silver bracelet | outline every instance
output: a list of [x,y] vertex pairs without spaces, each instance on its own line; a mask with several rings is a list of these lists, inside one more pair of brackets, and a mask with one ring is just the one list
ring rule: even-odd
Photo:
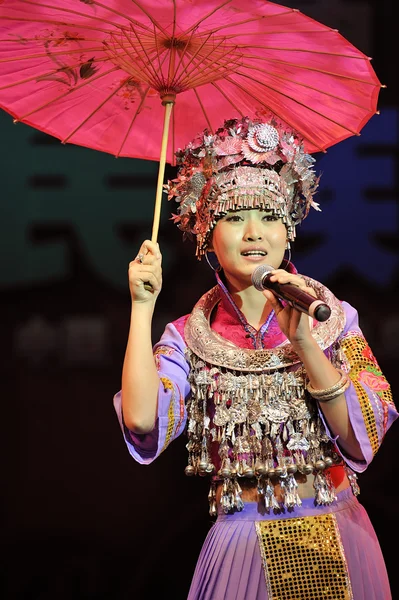
[[346,391],[350,384],[350,380],[347,374],[340,369],[337,369],[341,376],[337,383],[332,386],[328,388],[322,389],[317,389],[313,388],[309,381],[306,388],[313,398],[322,403],[324,402],[328,402]]

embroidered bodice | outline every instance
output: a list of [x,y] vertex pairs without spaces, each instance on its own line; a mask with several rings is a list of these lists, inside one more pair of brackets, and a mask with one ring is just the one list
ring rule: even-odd
[[[221,296],[220,287],[216,286],[201,298],[186,321],[184,333],[187,346],[187,358],[190,364],[189,380],[192,392],[187,406],[188,422],[187,426],[189,459],[186,474],[209,474],[223,482],[222,504],[226,511],[235,508],[242,508],[239,481],[241,477],[258,479],[258,489],[265,500],[266,507],[272,507],[276,501],[273,492],[273,484],[279,483],[284,493],[284,504],[289,508],[300,504],[294,473],[315,474],[316,503],[327,504],[334,500],[335,494],[325,469],[340,460],[327,436],[316,406],[305,390],[306,374],[298,357],[287,340],[271,349],[255,349],[243,348],[224,338],[211,327],[211,315]],[[311,333],[321,348],[330,353],[330,358],[339,366],[339,355],[334,353],[334,344],[343,329],[345,320],[342,306],[329,290],[314,280],[306,278],[308,284],[316,289],[318,296],[331,307],[331,317],[325,322],[316,324]]]

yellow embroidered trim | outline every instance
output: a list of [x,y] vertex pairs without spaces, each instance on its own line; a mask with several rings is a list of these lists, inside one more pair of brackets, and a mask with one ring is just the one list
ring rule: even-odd
[[175,421],[174,413],[175,391],[174,386],[172,382],[169,378],[165,377],[161,377],[160,379],[164,387],[164,391],[171,390],[171,398],[169,407],[168,412],[168,425],[166,435],[165,442],[161,451],[162,453],[170,443],[173,432],[174,425]]
[[154,354],[153,354],[157,370],[159,371],[161,370],[160,359],[161,356],[170,356],[173,354],[174,350],[168,346],[158,346],[154,352]]
[[168,346],[158,346],[155,351],[154,354],[154,356],[159,354],[169,356],[173,353],[174,350]]
[[390,387],[381,370],[365,339],[359,335],[348,334],[341,341],[341,347],[349,364],[349,376],[353,384],[357,394],[371,447],[374,455],[378,450],[381,442],[379,438],[376,424],[376,420],[369,396],[361,384],[363,383],[376,393],[381,400],[382,404],[387,403],[393,405],[392,393]]
[[326,600],[353,600],[353,594],[346,560],[337,522],[334,513],[307,517],[259,521],[255,523],[264,571],[269,600],[280,600],[284,598],[314,598]]

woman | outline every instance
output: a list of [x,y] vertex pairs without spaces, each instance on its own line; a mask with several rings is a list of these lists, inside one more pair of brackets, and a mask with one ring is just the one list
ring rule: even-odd
[[[148,465],[182,432],[188,435],[188,463],[185,474],[210,476],[210,515],[217,517],[203,545],[190,588],[189,599],[333,599],[378,600],[391,598],[385,565],[374,530],[363,507],[358,503],[356,473],[366,470],[391,424],[397,417],[389,386],[359,328],[356,310],[313,279],[300,275],[283,254],[295,238],[295,228],[306,216],[311,206],[318,209],[313,197],[319,181],[313,170],[313,158],[306,154],[298,134],[272,116],[262,120],[229,120],[213,135],[206,131],[179,153],[180,170],[177,179],[168,184],[169,196],[180,204],[174,220],[185,233],[196,237],[198,258],[206,257],[216,270],[217,285],[200,299],[191,313],[168,325],[160,341],[152,349],[150,321],[162,283],[160,251],[158,245],[146,240],[128,269],[132,302],[131,323],[122,376],[122,389],[114,401],[129,451],[138,462]],[[328,321],[318,322],[267,290],[259,291],[252,283],[253,272],[260,264],[273,266],[271,281],[292,284],[327,303],[332,311]]]

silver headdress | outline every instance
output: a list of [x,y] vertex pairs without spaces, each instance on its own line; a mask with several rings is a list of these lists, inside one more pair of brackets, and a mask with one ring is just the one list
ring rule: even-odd
[[312,200],[319,181],[312,167],[315,159],[305,152],[301,136],[271,114],[267,119],[252,120],[247,117],[225,121],[223,126],[213,134],[206,130],[201,133],[184,148],[176,153],[179,169],[177,178],[166,184],[169,200],[174,198],[179,204],[177,214],[173,215],[173,220],[186,235],[197,238],[197,255],[200,259],[206,251],[212,230],[220,217],[232,210],[255,208],[273,210],[277,216],[281,217],[287,228],[287,236],[292,242],[295,238],[295,228],[308,214],[310,207],[320,210],[319,205]]

